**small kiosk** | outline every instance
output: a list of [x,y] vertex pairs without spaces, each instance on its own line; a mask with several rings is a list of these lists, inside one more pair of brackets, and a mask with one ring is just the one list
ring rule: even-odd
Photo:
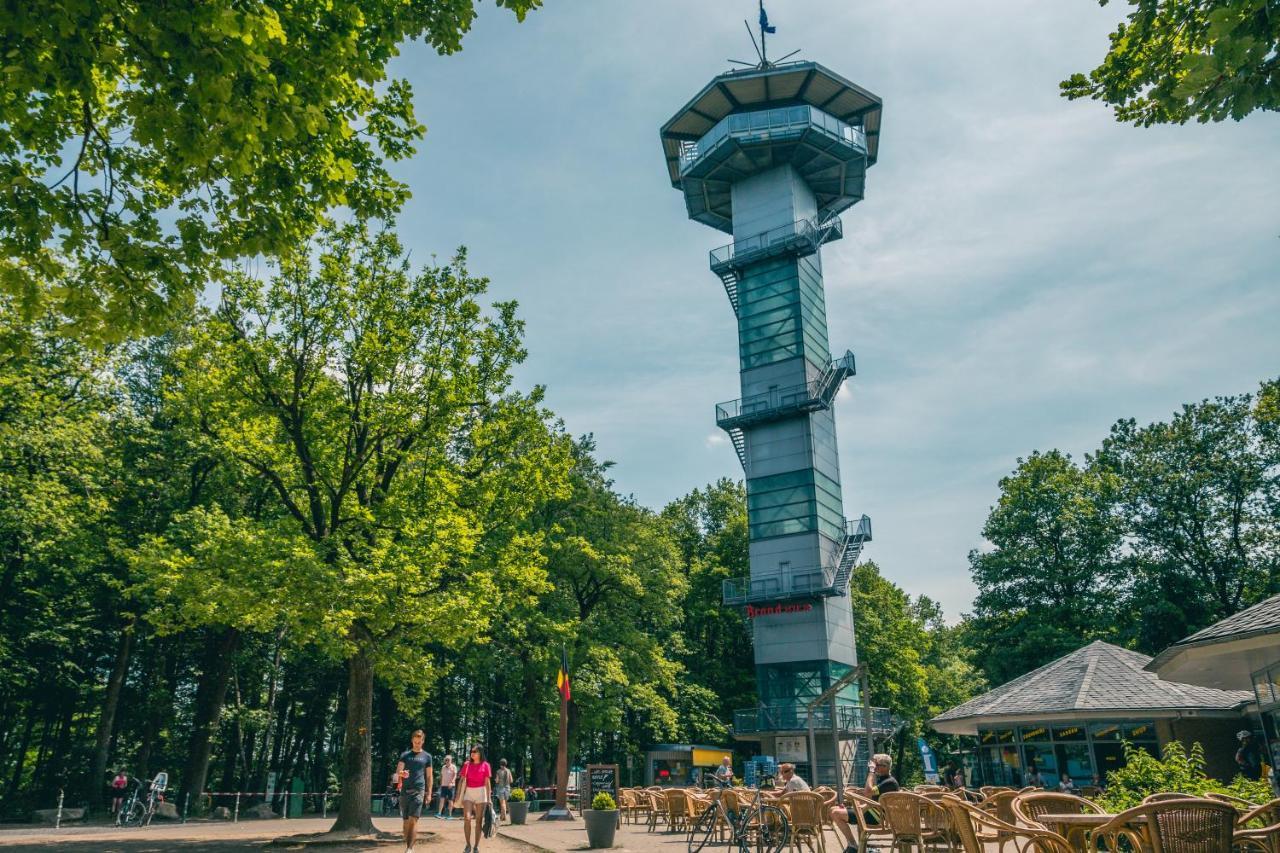
[[646,753],[644,780],[647,787],[655,785],[681,787],[700,784],[704,773],[709,774],[719,767],[726,756],[732,758],[732,750],[719,747],[702,745],[658,744]]

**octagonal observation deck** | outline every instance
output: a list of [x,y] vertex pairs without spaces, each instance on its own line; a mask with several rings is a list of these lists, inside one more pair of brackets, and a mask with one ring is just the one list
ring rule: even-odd
[[790,163],[814,192],[820,219],[836,215],[862,198],[866,169],[877,160],[882,105],[879,98],[815,62],[798,62],[734,71],[719,75],[663,126],[660,132],[672,186],[683,191],[690,218],[732,234],[731,184],[748,176]]

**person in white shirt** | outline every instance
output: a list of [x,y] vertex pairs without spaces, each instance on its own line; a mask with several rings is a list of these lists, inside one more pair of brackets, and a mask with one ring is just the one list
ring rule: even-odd
[[784,783],[783,792],[808,791],[811,787],[801,778],[795,772],[795,765],[791,763],[783,763],[778,766],[779,774]]
[[457,769],[452,755],[446,755],[441,770],[439,793],[439,808],[436,817],[440,819],[452,819],[452,803],[457,775]]

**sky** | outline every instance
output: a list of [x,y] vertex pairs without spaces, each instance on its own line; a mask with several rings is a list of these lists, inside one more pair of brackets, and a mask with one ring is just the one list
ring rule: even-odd
[[[1251,391],[1280,369],[1280,115],[1256,113],[1242,122],[1142,129],[1116,123],[1105,104],[1060,98],[1058,81],[1099,64],[1126,4],[1073,0],[772,0],[770,55],[796,50],[875,93],[885,101],[879,160],[869,172],[865,199],[843,214],[845,237],[822,250],[832,352],[855,351],[859,372],[840,393],[836,410],[846,516],[871,515],[875,538],[863,554],[904,590],[939,600],[952,621],[973,607],[967,554],[983,545],[981,530],[1002,478],[1032,451],[1059,448],[1079,458],[1097,447],[1117,418],[1165,419],[1185,402]],[[727,236],[687,219],[682,197],[666,177],[657,129],[714,76],[753,54],[742,20],[755,17],[755,0],[551,0],[523,23],[487,2],[459,54],[442,58],[418,43],[406,44],[390,72],[412,82],[418,118],[429,129],[415,156],[392,169],[414,192],[399,221],[400,236],[420,263],[467,246],[470,271],[490,277],[493,299],[517,299],[527,326],[528,359],[517,374],[521,386],[546,385],[548,402],[573,434],[593,433],[619,490],[654,508],[719,478],[743,476],[732,447],[714,425],[714,403],[738,396],[735,319],[719,281],[707,268],[707,253]]]

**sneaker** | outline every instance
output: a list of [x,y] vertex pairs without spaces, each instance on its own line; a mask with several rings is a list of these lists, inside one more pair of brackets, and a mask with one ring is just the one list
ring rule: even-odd
[[472,849],[470,845],[466,845],[464,849],[464,853],[472,853]]

